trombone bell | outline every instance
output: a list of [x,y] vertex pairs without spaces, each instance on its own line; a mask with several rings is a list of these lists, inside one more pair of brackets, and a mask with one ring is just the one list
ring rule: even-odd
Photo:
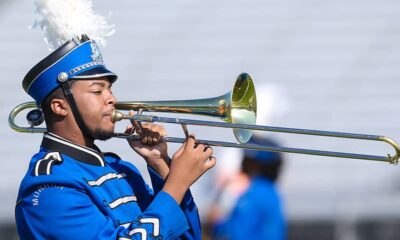
[[[186,100],[160,101],[145,101],[137,102],[125,101],[116,103],[115,108],[119,110],[140,110],[150,112],[161,112],[184,113],[211,116],[219,118],[228,123],[241,124],[249,124],[254,125],[256,121],[257,104],[256,99],[256,94],[254,85],[250,75],[246,73],[242,73],[237,78],[232,91],[218,97],[202,99]],[[247,142],[250,138],[252,134],[252,130],[234,128],[233,131],[237,140],[241,143]],[[118,116],[118,114],[114,114],[114,122],[121,120]]]

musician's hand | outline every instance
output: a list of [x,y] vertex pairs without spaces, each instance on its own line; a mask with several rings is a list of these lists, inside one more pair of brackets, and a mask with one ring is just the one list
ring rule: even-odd
[[163,190],[171,194],[175,199],[179,203],[182,199],[184,194],[191,185],[202,175],[211,168],[215,166],[216,160],[212,155],[213,151],[212,148],[203,144],[196,144],[194,136],[190,136],[187,140],[181,147],[174,155],[171,162],[170,169],[167,181],[164,186]]
[[[127,140],[132,149],[145,159],[148,165],[155,170],[164,178],[165,178],[168,173],[168,168],[169,160],[167,148],[167,144],[165,142],[161,142],[161,137],[166,136],[166,131],[164,127],[160,125],[147,123],[142,123],[141,130],[138,130],[139,125],[137,122],[131,121],[132,125],[128,126],[125,132],[127,133],[131,133],[135,132],[140,135],[142,141],[135,141]],[[133,111],[129,111],[129,115],[133,116],[134,115]]]

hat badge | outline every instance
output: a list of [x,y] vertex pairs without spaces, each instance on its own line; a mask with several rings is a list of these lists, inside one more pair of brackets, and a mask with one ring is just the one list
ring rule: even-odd
[[103,63],[103,58],[99,48],[98,47],[96,43],[97,42],[91,41],[91,47],[92,53],[91,57],[93,61],[99,63]]

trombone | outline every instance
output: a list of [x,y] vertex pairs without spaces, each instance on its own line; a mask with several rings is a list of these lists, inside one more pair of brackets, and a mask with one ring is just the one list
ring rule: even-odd
[[[116,110],[112,115],[112,121],[115,122],[125,119],[141,122],[154,122],[180,124],[185,134],[186,138],[171,137],[163,137],[161,141],[177,143],[183,143],[189,135],[187,125],[192,125],[213,127],[232,128],[238,143],[196,139],[196,142],[212,146],[241,148],[266,151],[292,153],[323,156],[355,159],[370,160],[388,162],[392,164],[397,164],[400,157],[400,146],[393,140],[385,136],[339,132],[267,126],[255,125],[257,108],[256,94],[254,85],[250,75],[246,73],[241,73],[236,80],[233,90],[221,96],[212,98],[188,100],[160,101],[133,101],[117,102],[114,107],[119,110],[137,110],[138,114],[131,116]],[[354,139],[385,142],[394,148],[395,154],[383,156],[341,152],[270,146],[266,146],[247,143],[251,136],[253,130],[271,132],[319,136],[339,138]],[[34,102],[26,102],[17,106],[10,112],[9,119],[9,124],[12,129],[18,132],[37,133],[43,133],[47,129],[36,127],[43,122],[43,117]],[[226,122],[220,122],[164,117],[149,115],[142,115],[143,111],[152,112],[162,112],[196,114],[217,117]],[[15,122],[16,116],[22,111],[30,108],[36,108],[27,114],[27,119],[30,126],[26,127],[18,126]],[[140,140],[140,136],[135,134],[114,133],[114,137],[135,140]]]

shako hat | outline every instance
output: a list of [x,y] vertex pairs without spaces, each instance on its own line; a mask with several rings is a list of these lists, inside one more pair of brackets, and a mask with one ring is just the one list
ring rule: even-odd
[[[250,158],[256,162],[267,165],[274,162],[281,161],[282,157],[280,153],[279,152],[265,151],[248,149],[244,149],[244,157],[249,158]],[[252,144],[260,145],[264,146],[277,147],[278,145],[276,142],[268,138],[262,136],[254,135],[253,135],[247,143]]]
[[[71,109],[74,117],[80,129],[85,137],[95,139],[90,132],[79,111],[75,101],[69,80],[76,79],[92,79],[102,77],[107,77],[111,83],[117,79],[117,75],[107,69],[105,65],[97,43],[105,45],[105,37],[112,35],[115,32],[113,26],[108,25],[104,18],[93,13],[91,0],[70,0],[66,1],[52,0],[35,0],[36,12],[37,18],[33,27],[39,26],[43,31],[45,40],[54,51],[38,63],[28,72],[23,81],[23,87],[26,92],[35,99],[39,112],[42,103],[50,93],[60,86]],[[40,124],[43,119],[43,115],[36,112],[33,116],[35,125]]]
[[36,18],[33,27],[39,27],[43,30],[45,42],[49,45],[50,49],[55,49],[52,53],[35,65],[25,76],[22,84],[24,89],[30,96],[34,98],[39,107],[45,98],[60,85],[60,80],[65,81],[73,79],[91,79],[101,77],[107,77],[112,83],[117,79],[117,75],[106,68],[98,44],[104,47],[106,42],[105,38],[115,33],[113,25],[108,25],[105,19],[101,16],[93,13],[91,0],[70,0],[66,1],[52,0],[35,0],[36,12]]
[[68,79],[90,79],[102,77],[107,77],[112,83],[117,79],[117,75],[106,68],[101,54],[99,48],[94,40],[90,40],[85,34],[80,38],[74,38],[68,41],[54,51],[49,55],[34,66],[25,76],[22,84],[25,91],[40,105],[45,98],[53,91],[60,86],[59,79],[61,77]]

